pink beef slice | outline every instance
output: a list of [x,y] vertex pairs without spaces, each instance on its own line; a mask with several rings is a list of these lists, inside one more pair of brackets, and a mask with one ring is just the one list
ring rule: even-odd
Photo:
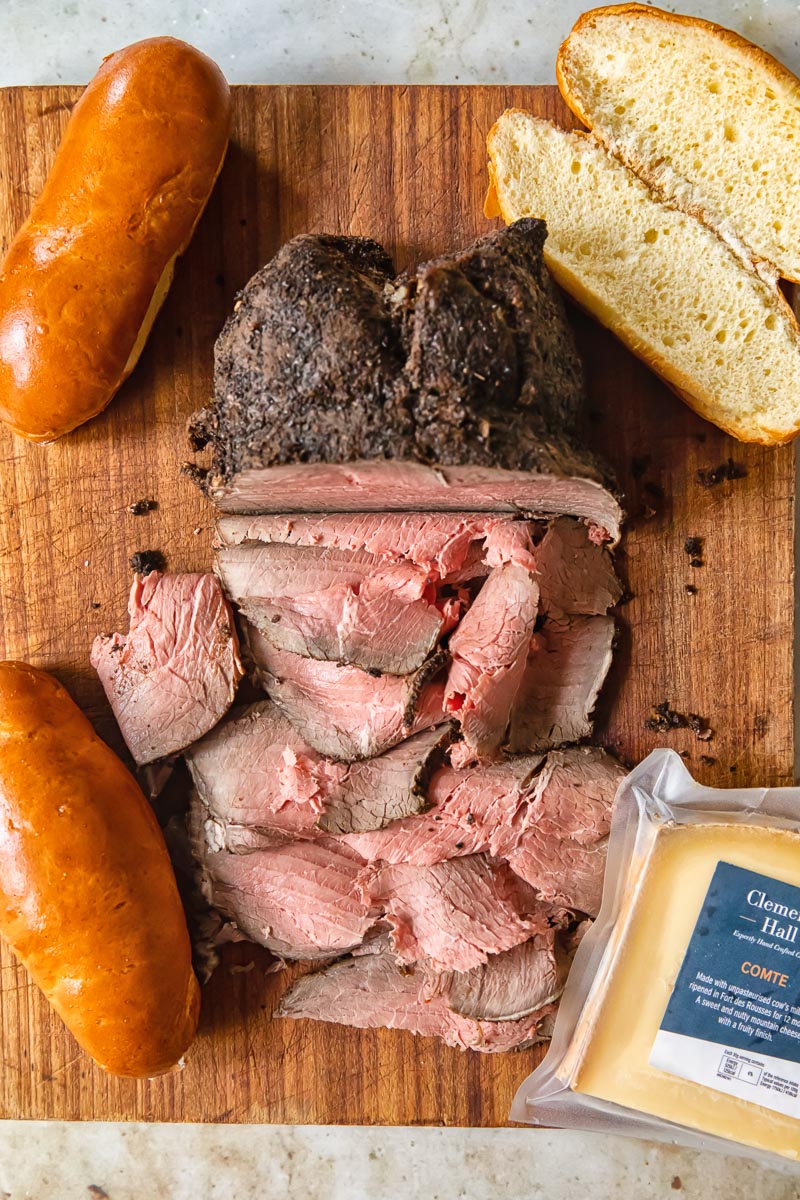
[[486,962],[466,972],[453,972],[441,978],[448,1005],[463,1016],[481,1020],[510,1021],[522,1019],[557,1001],[563,989],[569,961],[557,942],[560,927],[553,925],[520,944],[500,954],[490,956]]
[[583,522],[569,518],[562,518],[553,522],[536,549],[537,579],[540,589],[540,607],[543,613],[556,619],[563,619],[564,615],[603,615],[620,600],[621,588],[614,572],[610,554],[604,546],[591,539],[589,529]]
[[480,546],[493,531],[502,529],[514,521],[513,516],[494,513],[368,513],[325,515],[287,515],[227,516],[217,521],[215,544],[216,549],[255,543],[269,544],[278,543],[302,547],[318,547],[372,556],[384,562],[409,562],[424,568],[427,575],[442,579],[460,570],[473,549]]
[[269,699],[233,712],[184,754],[199,798],[219,827],[217,841],[226,845],[258,843],[249,832],[264,834],[267,841],[318,837],[325,833],[341,833],[374,829],[425,808],[427,780],[450,737],[449,726],[417,734],[377,758],[351,764],[330,761],[305,744],[292,725]]
[[532,1044],[549,1035],[554,1005],[549,1005],[518,1020],[489,1021],[473,1019],[453,1011],[445,995],[430,995],[430,974],[422,967],[400,967],[391,953],[385,951],[342,960],[325,969],[302,977],[284,994],[276,1013],[279,1017],[306,1018],[366,1028],[404,1029],[422,1036],[437,1036],[450,1046],[488,1053],[505,1051]]
[[615,627],[612,616],[571,616],[546,622],[541,631],[536,634],[512,710],[507,748],[513,752],[541,750],[587,738],[592,732],[592,712],[611,663]]
[[364,862],[347,847],[331,839],[292,842],[285,845],[242,852],[212,848],[199,808],[194,808],[192,827],[193,850],[200,866],[203,894],[215,910],[229,918],[244,935],[286,959],[318,959],[337,955],[358,946],[380,915],[362,902],[355,884]]
[[514,561],[534,569],[530,523],[496,515],[462,514],[453,517],[418,514],[386,514],[354,517],[223,518],[218,527],[217,568],[228,596],[276,647],[317,659],[348,663],[372,671],[404,675],[419,668],[433,650],[450,619],[452,600],[436,598],[436,583],[456,584],[486,575],[493,565]]
[[355,667],[311,660],[276,648],[252,625],[243,622],[243,636],[255,678],[298,731],[306,743],[327,757],[349,761],[375,757],[413,733],[432,728],[445,722],[443,682],[435,679],[443,663],[435,656],[418,671],[408,676],[373,676]]
[[588,913],[597,913],[601,893],[606,841],[614,798],[625,768],[598,747],[572,747],[542,756],[514,756],[490,766],[444,767],[433,775],[428,790],[431,806],[425,813],[396,822],[379,831],[348,836],[342,839],[369,862],[404,863],[420,866],[485,851],[509,862],[513,870],[550,902]]
[[545,755],[517,755],[492,764],[472,765],[464,768],[444,767],[434,773],[428,786],[429,809],[419,815],[396,821],[379,831],[350,835],[343,839],[364,858],[371,862],[404,863],[424,866],[462,855],[468,855],[485,851],[500,856],[515,844],[519,825],[525,822],[528,802],[533,795],[539,773],[545,761]]
[[508,562],[493,569],[472,605],[450,638],[449,649],[452,659],[445,692],[446,709],[459,719],[466,745],[480,757],[495,754],[505,739],[513,706],[524,675],[537,615],[539,590],[530,570],[514,562]]
[[522,885],[505,864],[491,860],[481,854],[425,867],[379,864],[366,870],[360,878],[360,891],[365,905],[382,909],[390,925],[392,949],[402,961],[410,964],[424,959],[435,970],[467,970],[487,961],[488,955],[499,953],[529,938],[534,931],[549,923],[549,910],[542,911],[534,891]]
[[533,887],[547,900],[595,916],[600,908],[607,843],[614,797],[625,772],[621,765],[597,747],[573,747],[549,754],[529,808],[529,816],[514,847],[505,856],[512,870]]
[[239,601],[240,611],[276,648],[316,660],[337,662],[384,674],[406,675],[420,668],[436,648],[444,623],[443,614],[434,602],[435,596],[407,601],[400,599],[387,581],[383,580],[384,591],[366,583],[359,586],[346,585],[290,599],[279,596],[272,599],[246,596]]
[[99,676],[129,750],[138,764],[146,764],[182,751],[211,729],[231,706],[242,671],[233,616],[215,576],[208,574],[163,574],[153,572],[145,577],[135,575],[129,599],[130,630],[128,634],[99,635],[92,646],[91,661]]

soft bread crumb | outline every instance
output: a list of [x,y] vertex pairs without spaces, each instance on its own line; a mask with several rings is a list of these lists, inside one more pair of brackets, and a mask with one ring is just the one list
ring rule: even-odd
[[699,413],[745,441],[772,443],[792,439],[800,428],[800,338],[796,322],[779,289],[744,264],[716,233],[687,213],[658,201],[646,185],[588,135],[568,133],[523,111],[507,111],[491,130],[488,141],[494,185],[503,218],[509,222],[525,216],[544,217],[549,230],[544,256],[560,284],[667,380]]
[[800,281],[800,82],[770,56],[732,32],[695,18],[688,18],[639,5],[602,9],[583,15],[559,52],[557,80],[567,102],[600,140],[651,185],[686,208],[700,208],[715,225],[735,231],[756,257],[768,260],[787,278]]

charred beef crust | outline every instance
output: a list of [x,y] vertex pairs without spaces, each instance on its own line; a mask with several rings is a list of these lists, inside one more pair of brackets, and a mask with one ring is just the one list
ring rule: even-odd
[[586,473],[586,456],[574,457],[568,442],[582,394],[582,372],[561,300],[543,262],[542,249],[547,229],[541,220],[525,219],[481,239],[466,251],[422,265],[415,276],[392,279],[392,263],[378,243],[359,238],[306,235],[291,240],[244,288],[217,342],[215,354],[215,399],[211,408],[193,416],[189,428],[196,447],[211,440],[215,452],[209,482],[220,484],[245,469],[301,462],[330,463],[380,459],[549,471],[557,461],[567,473]]
[[291,240],[246,285],[216,343],[214,419],[193,418],[190,429],[196,439],[199,430],[215,444],[215,472],[226,477],[247,466],[303,461],[342,461],[355,455],[384,458],[395,441],[407,442],[412,427],[408,413],[393,400],[393,384],[404,360],[398,330],[391,318],[383,292],[392,275],[392,263],[379,244],[363,238],[304,235]]

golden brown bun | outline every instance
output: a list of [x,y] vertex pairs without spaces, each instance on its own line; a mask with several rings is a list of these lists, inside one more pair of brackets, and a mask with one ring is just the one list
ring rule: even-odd
[[1,662],[0,667],[0,931],[82,1047],[105,1069],[116,1076],[148,1077],[175,1067],[195,1035],[199,1011],[199,988],[191,966],[190,940],[168,853],[155,816],[131,774],[103,742],[60,684],[46,673],[20,662]]
[[141,41],[108,57],[75,106],[47,182],[28,219],[12,243],[0,270],[0,416],[15,432],[36,441],[52,441],[102,411],[133,368],[171,280],[175,257],[185,249],[212,189],[227,148],[231,118],[230,91],[216,64],[193,48],[171,37]]

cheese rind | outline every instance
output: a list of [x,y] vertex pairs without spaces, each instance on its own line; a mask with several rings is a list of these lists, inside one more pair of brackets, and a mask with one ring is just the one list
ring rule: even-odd
[[[568,1054],[558,1073],[573,1090],[704,1132],[795,1159],[800,1158],[800,1120],[654,1067],[649,1060],[698,917],[718,863],[725,862],[800,888],[800,833],[748,824],[666,825],[653,831],[635,884],[626,897],[606,958],[607,969],[600,972],[585,1006]],[[800,959],[787,958],[787,968],[800,984]]]

